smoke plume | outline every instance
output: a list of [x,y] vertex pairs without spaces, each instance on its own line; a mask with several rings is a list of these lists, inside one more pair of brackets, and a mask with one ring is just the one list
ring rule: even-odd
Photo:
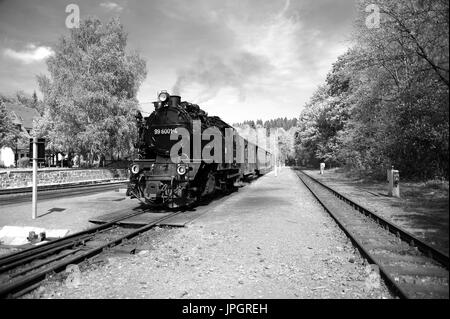
[[177,79],[172,89],[172,93],[181,95],[183,91],[196,83],[200,88],[198,103],[207,101],[215,97],[222,88],[232,88],[236,90],[241,100],[245,100],[246,94],[246,87],[252,79],[262,75],[272,67],[267,59],[262,56],[247,52],[240,52],[227,59],[222,58],[216,55],[201,55],[193,64],[186,68],[179,70]]

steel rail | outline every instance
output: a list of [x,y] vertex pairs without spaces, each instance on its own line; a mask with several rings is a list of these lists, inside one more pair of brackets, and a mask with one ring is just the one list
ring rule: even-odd
[[89,237],[103,230],[109,229],[112,226],[117,222],[138,215],[142,214],[146,212],[146,210],[135,212],[126,215],[118,217],[107,223],[97,226],[88,229],[80,232],[74,233],[68,236],[57,239],[42,245],[36,246],[14,253],[2,256],[0,256],[0,269],[6,265],[22,259],[26,257],[34,256],[53,249],[59,247],[65,247],[66,244],[76,243],[77,240],[81,241],[85,240]]
[[53,272],[57,272],[61,270],[65,267],[70,264],[78,263],[97,254],[102,252],[103,250],[119,244],[126,240],[136,236],[154,227],[163,221],[183,212],[176,212],[161,218],[137,229],[125,235],[94,248],[88,250],[79,255],[74,256],[68,259],[61,261],[46,268],[31,274],[5,285],[0,288],[0,298],[6,298],[9,296],[17,297],[21,295],[20,291],[29,291],[28,287],[32,286],[36,288],[38,286],[37,283],[45,279],[47,274]]
[[372,263],[378,265],[380,270],[381,275],[390,285],[399,296],[404,299],[408,299],[408,294],[400,287],[396,284],[395,279],[390,276],[389,274],[377,261],[364,247],[362,243],[349,231],[345,225],[327,206],[302,178],[299,175],[299,178],[301,181],[324,208],[329,214],[337,223],[347,236],[358,249],[366,259],[367,259]]
[[[397,295],[401,298],[417,298],[415,291],[410,291],[404,287],[402,285],[384,266],[383,259],[380,260],[376,255],[374,256],[370,251],[366,249],[364,243],[363,245],[364,238],[359,239],[358,232],[354,233],[347,224],[348,222],[336,210],[332,205],[329,207],[330,202],[325,199],[326,195],[322,194],[312,187],[315,183],[327,192],[329,192],[329,187],[318,182],[307,174],[301,171],[297,174],[301,182],[310,190],[312,194],[330,215],[335,220],[339,226],[365,258],[370,262],[377,265],[379,267],[380,275]],[[378,223],[376,224],[386,230],[390,231],[376,220],[373,220]],[[350,204],[347,201],[343,201],[353,209],[356,207]],[[394,233],[395,236],[404,242],[396,233]],[[430,257],[424,254],[425,258]],[[334,191],[330,195],[334,195]],[[355,209],[359,212],[361,210]],[[351,226],[352,223],[348,224]],[[371,217],[366,215],[364,216]]]
[[[92,188],[94,189],[98,187],[99,188],[103,187],[112,186],[116,187],[127,183],[127,180],[119,180],[115,181],[105,182],[106,181],[98,182],[94,181],[84,182],[76,182],[64,184],[44,185],[38,185],[38,191],[41,192],[60,191],[78,189],[82,190]],[[21,188],[1,189],[0,192],[0,196],[23,194],[29,195],[32,191],[32,187],[19,187]]]
[[[115,183],[117,184],[93,185],[88,185],[80,187],[71,187],[49,190],[44,190],[38,191],[40,195],[40,199],[45,201],[57,198],[66,197],[64,198],[76,197],[82,195],[100,193],[107,191],[111,191],[118,188],[121,184],[122,185],[126,183]],[[25,202],[31,201],[32,192],[28,192],[24,193],[20,193],[7,195],[0,194],[0,206],[6,206],[27,203]]]
[[53,254],[60,252],[60,251],[71,247],[77,245],[77,243],[73,242],[75,243],[68,243],[64,245],[56,247],[40,253],[30,256],[24,257],[23,259],[19,259],[12,262],[4,265],[0,267],[0,273],[2,273],[19,266],[23,265],[36,259],[37,259]]
[[326,185],[311,176],[300,169],[299,171],[303,174],[318,184],[330,191],[334,195],[345,202],[350,205],[355,209],[367,216],[371,218],[386,229],[412,246],[416,247],[423,253],[427,256],[437,261],[441,264],[448,270],[449,268],[449,256],[443,252],[438,249],[431,246],[412,234],[382,217],[374,213],[368,209],[345,196],[341,194],[329,186]]
[[71,250],[63,254],[59,254],[53,258],[47,259],[41,262],[22,270],[11,275],[11,278],[14,278],[20,276],[37,268],[39,268],[45,265],[73,254],[74,254],[82,249],[81,248],[77,248],[79,249]]

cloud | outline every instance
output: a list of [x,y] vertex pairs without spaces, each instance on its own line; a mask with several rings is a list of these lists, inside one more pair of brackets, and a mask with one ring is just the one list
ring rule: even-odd
[[290,83],[305,71],[304,66],[299,56],[299,52],[306,50],[301,42],[306,32],[305,28],[300,22],[297,16],[291,14],[290,5],[290,1],[287,0],[282,7],[275,11],[270,15],[252,23],[245,22],[248,20],[238,16],[231,16],[227,21],[227,26],[234,32],[236,40],[239,46],[251,53],[257,53],[265,57],[274,67],[273,72],[266,75],[266,80],[271,80],[272,84],[276,84],[281,85],[286,82]]
[[19,61],[25,64],[29,64],[34,62],[38,62],[43,60],[54,54],[53,50],[49,47],[43,46],[37,46],[33,44],[28,44],[25,49],[21,51],[17,51],[10,48],[5,49],[3,53],[5,56]]
[[197,86],[199,103],[213,99],[222,89],[229,88],[237,90],[241,101],[245,100],[246,96],[247,85],[271,69],[270,63],[262,56],[245,51],[241,51],[232,55],[228,58],[219,57],[218,55],[208,54],[203,54],[190,66],[179,71],[177,80],[172,90],[173,94],[180,94]]
[[234,49],[223,53],[209,54],[200,54],[189,67],[178,71],[178,77],[172,91],[178,94],[198,90],[199,103],[211,100],[217,96],[221,90],[231,88],[237,90],[240,102],[246,101],[247,92],[257,90],[264,90],[282,85],[291,84],[298,75],[301,68],[298,56],[299,48],[298,34],[301,29],[300,23],[294,18],[286,17],[291,2],[287,0],[278,10],[253,21],[249,21],[246,11],[241,14],[234,12],[224,16],[224,23],[233,36],[234,41],[233,45]]
[[[158,14],[152,19],[153,27],[160,31],[151,35],[159,41],[146,42],[154,48],[153,62],[148,64],[153,75],[147,82],[149,89],[140,89],[139,100],[153,99],[154,92],[167,88],[170,93],[181,95],[184,100],[198,103],[211,114],[218,115],[230,123],[257,118],[269,119],[281,116],[296,116],[318,86],[323,83],[337,57],[346,51],[348,46],[347,35],[351,28],[353,0],[227,0],[225,5],[217,5],[221,0],[193,0],[188,2],[171,0],[154,1],[162,6],[153,12]],[[142,32],[141,38],[148,35]]]
[[106,10],[111,11],[119,12],[123,10],[123,7],[118,4],[114,2],[102,2],[104,3],[100,3],[100,6],[106,9]]

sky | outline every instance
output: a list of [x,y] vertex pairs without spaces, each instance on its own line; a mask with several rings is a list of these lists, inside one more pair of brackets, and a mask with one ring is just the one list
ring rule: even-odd
[[67,17],[66,6],[72,3],[78,5],[81,19],[93,15],[105,22],[112,17],[119,17],[128,35],[127,50],[136,50],[147,62],[147,77],[140,87],[137,97],[144,112],[151,112],[158,91],[165,90],[172,94],[181,95],[183,100],[198,104],[210,115],[217,115],[230,124],[248,120],[298,117],[303,106],[307,102],[318,85],[322,84],[336,59],[350,46],[350,35],[355,14],[355,0],[154,0],[148,1],[126,0],[105,1],[15,0],[0,0],[0,93],[10,94],[20,90],[30,94],[35,90],[41,97],[35,75],[48,73],[45,61],[53,52],[52,48],[60,37],[69,33],[65,23]]

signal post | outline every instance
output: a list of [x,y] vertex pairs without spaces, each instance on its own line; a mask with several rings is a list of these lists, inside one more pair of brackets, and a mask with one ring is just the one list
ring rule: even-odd
[[45,139],[39,139],[35,137],[30,140],[30,154],[32,154],[33,167],[32,182],[32,219],[36,219],[37,215],[37,189],[38,181],[37,177],[38,161],[41,160],[45,160]]

